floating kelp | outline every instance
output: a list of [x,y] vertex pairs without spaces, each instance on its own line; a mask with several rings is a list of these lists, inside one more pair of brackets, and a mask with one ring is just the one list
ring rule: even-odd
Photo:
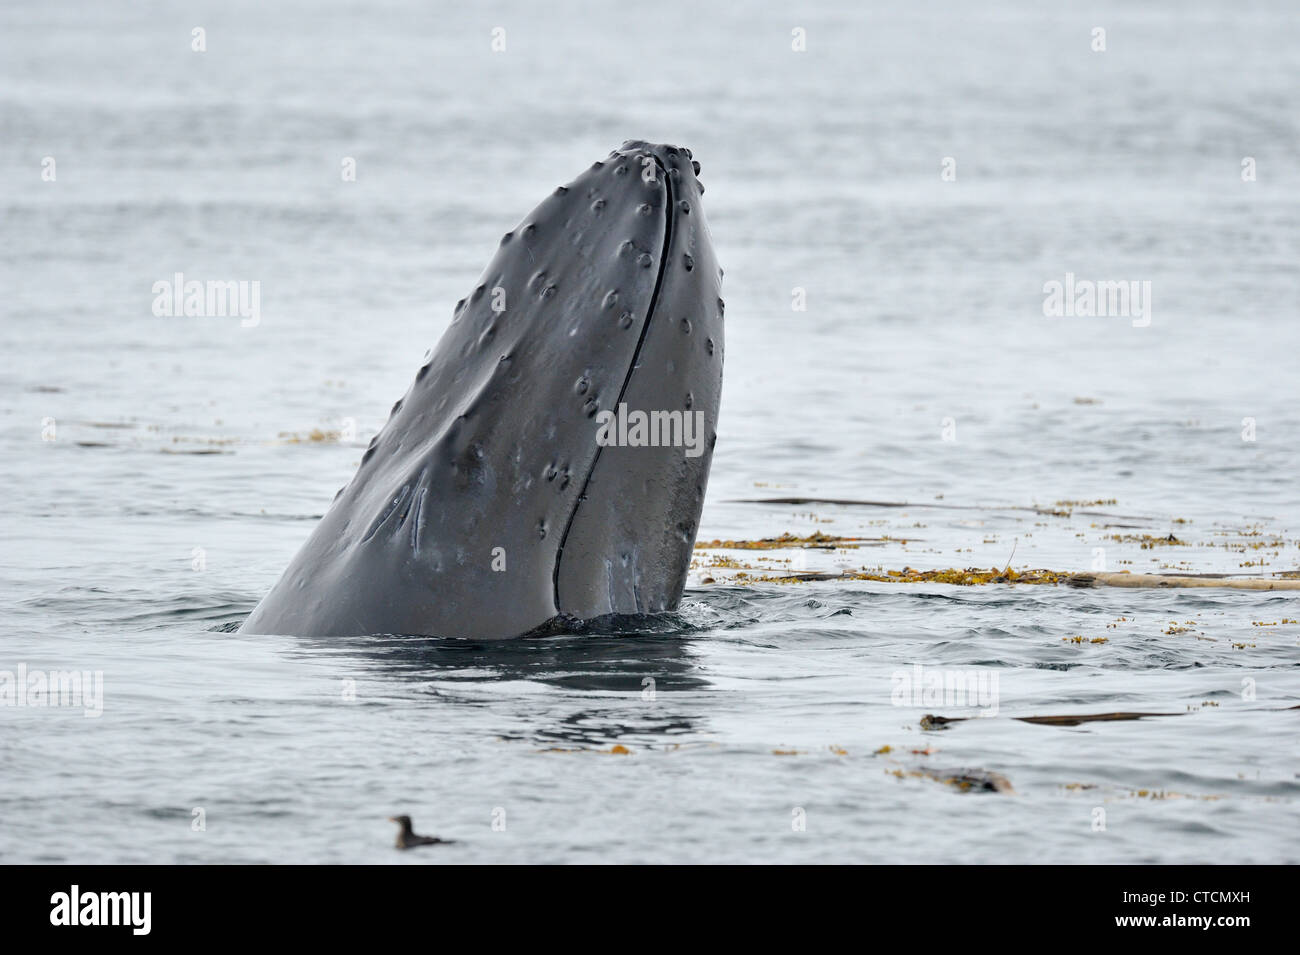
[[[901,569],[868,568],[837,570],[784,572],[775,568],[743,563],[739,558],[709,551],[783,551],[855,549],[882,543],[908,544],[908,539],[888,537],[842,537],[816,532],[804,537],[786,532],[779,536],[750,540],[713,540],[694,544],[704,567],[735,571],[734,575],[723,582],[742,585],[763,584],[791,584],[830,581],[867,581],[906,584],[945,584],[971,586],[994,584],[1065,585],[1076,587],[1180,588],[1205,587],[1253,590],[1300,590],[1300,579],[1293,571],[1281,571],[1275,578],[1241,577],[1220,573],[1147,574],[1127,571],[1109,572],[1062,571],[1040,568],[985,567],[918,569],[907,566]],[[1153,539],[1171,546],[1186,545],[1172,536]],[[790,559],[755,558],[770,563],[789,564]],[[701,583],[716,583],[717,579],[709,575]]]
[[[1182,713],[1160,712],[1134,712],[1122,711],[1108,713],[1048,716],[1010,717],[1018,721],[1039,725],[1066,726],[1076,726],[1084,723],[1139,720],[1148,717],[1165,717],[1186,715]],[[972,717],[946,717],[927,713],[919,722],[922,730],[941,730],[954,723],[966,721]]]
[[1122,572],[1077,573],[1067,576],[1064,582],[1075,587],[1105,586],[1139,588],[1183,588],[1206,587],[1253,590],[1300,590],[1300,580],[1281,575],[1277,578],[1241,578],[1218,574],[1171,575]]
[[886,771],[898,778],[926,778],[948,785],[962,792],[992,792],[1015,795],[1015,791],[1009,779],[1004,775],[996,772],[977,769],[945,770],[922,767],[914,769],[906,769],[902,767]]
[[[1061,582],[1068,575],[1044,569],[1027,569],[1019,571],[1009,568],[952,568],[921,570],[908,567],[899,570],[856,570],[837,572],[802,572],[790,574],[770,574],[755,576],[747,574],[737,574],[747,583],[800,583],[818,581],[872,581],[894,583],[938,583],[969,586],[997,583],[1054,584]],[[731,566],[737,566],[751,571],[764,569],[742,565],[734,562]],[[710,563],[714,567],[725,565]]]
[[345,439],[341,431],[315,428],[305,434],[294,432],[280,432],[277,437],[278,443],[289,444],[302,444],[306,443],[325,444],[332,444],[343,443]]
[[755,540],[727,540],[697,541],[694,546],[696,550],[724,549],[751,550],[806,549],[855,549],[863,545],[889,542],[905,544],[915,539],[884,537],[841,537],[814,532],[812,535],[802,536],[786,533],[774,538],[766,538]]

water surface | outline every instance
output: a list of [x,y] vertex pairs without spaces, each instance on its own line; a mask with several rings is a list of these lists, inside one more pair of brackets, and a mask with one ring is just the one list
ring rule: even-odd
[[[796,569],[998,567],[1275,574],[1300,567],[1300,419],[1294,364],[1300,349],[1300,139],[1295,114],[1300,26],[1287,3],[1096,5],[1075,12],[1026,3],[801,5],[795,13],[736,5],[498,5],[482,10],[411,2],[104,4],[51,1],[0,12],[0,315],[2,319],[0,668],[103,671],[102,716],[69,708],[0,707],[0,857],[9,862],[893,861],[1296,862],[1298,767],[1300,601],[1294,593],[754,582],[719,573],[703,551],[681,612],[630,633],[601,628],[497,647],[402,637],[322,641],[228,633],[265,593],[342,484],[506,231],[542,197],[629,137],[686,144],[699,159],[728,308],[724,402],[701,540],[820,533],[892,539],[851,550],[764,552]],[[153,316],[152,284],[175,274],[261,282],[261,323]],[[1043,284],[1066,276],[1152,282],[1151,319],[1043,317]],[[997,675],[997,715],[923,731],[923,715],[974,716],[990,707],[894,699],[898,678],[923,673]],[[386,815],[402,812],[457,845],[397,854]],[[1066,727],[1025,724],[1014,717],[1121,710],[1180,715]],[[770,496],[905,502],[902,508],[746,503]],[[959,785],[998,775],[1015,794]],[[792,28],[807,29],[807,51],[791,51]],[[1107,29],[1106,52],[1089,49],[1095,26]],[[506,28],[506,51],[491,52],[493,27]]]

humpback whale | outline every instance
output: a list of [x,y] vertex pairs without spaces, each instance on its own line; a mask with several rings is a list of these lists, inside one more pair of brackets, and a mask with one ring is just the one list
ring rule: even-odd
[[630,140],[548,197],[506,236],[472,292],[456,305],[450,325],[316,527],[282,575],[241,627],[241,632],[306,636],[408,634],[492,640],[520,636],[560,621],[672,611],[682,597],[716,437],[723,359],[721,278],[701,204],[700,165],[685,148]]

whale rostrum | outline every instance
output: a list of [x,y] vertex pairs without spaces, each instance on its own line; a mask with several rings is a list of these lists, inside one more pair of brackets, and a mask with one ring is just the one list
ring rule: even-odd
[[699,165],[685,148],[630,141],[553,193],[507,234],[472,294],[457,304],[451,324],[364,454],[357,470],[282,575],[240,628],[245,632],[318,636],[384,633],[498,639],[526,634],[560,617],[584,619],[672,610],[681,599],[704,498],[716,433],[723,365],[721,278],[701,204]]

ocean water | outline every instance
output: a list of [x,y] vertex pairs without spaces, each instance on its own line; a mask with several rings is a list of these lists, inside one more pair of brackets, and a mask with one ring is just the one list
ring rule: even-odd
[[[0,858],[7,862],[1296,862],[1300,855],[1300,592],[764,580],[807,570],[997,567],[1275,575],[1300,569],[1300,424],[1296,364],[1300,351],[1300,24],[1289,3],[869,4],[456,5],[408,2],[113,4],[50,1],[0,10],[0,481],[0,675],[71,670],[102,674],[101,694],[77,707],[0,705]],[[616,632],[607,627],[491,647],[423,638],[305,639],[234,634],[328,505],[506,231],[551,190],[630,137],[683,144],[695,151],[728,305],[724,399],[701,542],[822,534],[866,539],[820,549],[702,550],[680,612]],[[153,285],[175,275],[260,282],[259,319],[156,317]],[[1074,280],[1151,283],[1140,315],[1045,316],[1044,285]],[[400,854],[392,848],[394,813],[456,844]],[[1017,718],[1117,711],[1170,715],[1061,727]],[[973,695],[923,692],[934,677],[972,681]],[[762,503],[775,497],[897,504]]]

